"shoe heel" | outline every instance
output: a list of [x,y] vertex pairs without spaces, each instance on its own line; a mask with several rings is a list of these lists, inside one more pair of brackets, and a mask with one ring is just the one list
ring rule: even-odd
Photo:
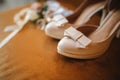
[[116,38],[118,38],[119,40],[120,36],[120,22],[118,25],[119,27],[116,34]]

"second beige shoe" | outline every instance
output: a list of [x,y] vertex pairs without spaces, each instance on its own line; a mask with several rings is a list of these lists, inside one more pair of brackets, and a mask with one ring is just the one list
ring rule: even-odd
[[49,23],[47,25],[45,29],[46,36],[47,35],[51,37],[56,39],[60,39],[63,38],[65,29],[69,28],[69,27],[74,25],[74,28],[76,28],[75,24],[76,25],[79,25],[84,24],[89,21],[92,16],[96,13],[104,8],[105,1],[103,0],[94,0],[96,1],[90,0],[86,0],[86,2],[84,4],[83,6],[82,4],[80,16],[78,18],[75,22],[74,24],[70,24],[69,21],[70,20],[68,20],[64,17],[61,15],[54,16],[53,20]]

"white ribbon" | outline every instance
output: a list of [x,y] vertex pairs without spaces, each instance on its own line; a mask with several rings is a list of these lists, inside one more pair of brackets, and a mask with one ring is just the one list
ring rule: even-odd
[[[38,19],[39,17],[39,15],[34,11],[30,9],[25,9],[23,10],[19,13],[16,15],[14,19],[17,25],[15,25],[19,27],[16,29],[9,35],[1,42],[0,43],[0,48],[1,48],[11,40],[18,32],[22,30],[22,29],[28,21],[32,21]],[[22,20],[19,18],[25,14],[26,13],[25,19],[23,20]],[[5,30],[6,30],[9,28],[7,27]]]
[[7,26],[4,30],[4,32],[10,32],[15,30],[19,28],[15,25],[9,25],[11,26]]

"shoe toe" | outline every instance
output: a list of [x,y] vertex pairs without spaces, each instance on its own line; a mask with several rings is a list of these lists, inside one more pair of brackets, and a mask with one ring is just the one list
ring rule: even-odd
[[58,45],[57,49],[63,51],[61,52],[74,53],[74,50],[75,52],[77,48],[75,44],[75,41],[67,37],[65,37],[61,40],[60,41],[58,44]]
[[55,22],[51,22],[49,23],[48,23],[45,29],[45,31],[46,35],[47,35],[53,38],[59,39],[63,38],[64,30],[58,27],[58,26]]

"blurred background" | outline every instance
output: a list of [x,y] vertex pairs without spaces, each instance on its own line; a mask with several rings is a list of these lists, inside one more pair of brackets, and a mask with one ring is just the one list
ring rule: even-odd
[[38,0],[0,0],[0,11],[8,10],[9,9],[21,6],[26,4],[30,4],[36,1],[40,1]]
[[[0,11],[4,11],[9,9],[18,7],[23,5],[30,4],[36,1],[55,1],[53,0],[0,0]],[[58,1],[63,1],[68,3],[69,1],[69,4],[76,6],[77,6],[84,0],[55,0]]]

